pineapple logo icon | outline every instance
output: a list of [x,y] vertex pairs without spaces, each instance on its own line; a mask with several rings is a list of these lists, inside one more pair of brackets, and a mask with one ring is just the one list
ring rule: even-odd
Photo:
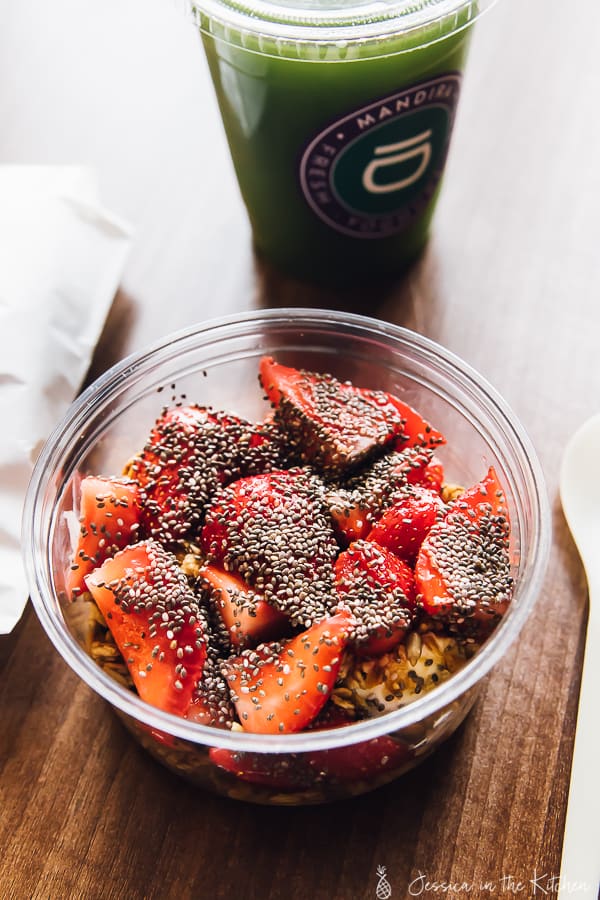
[[386,866],[377,866],[376,872],[378,879],[376,890],[376,896],[377,900],[389,900],[392,894],[392,889],[386,876]]

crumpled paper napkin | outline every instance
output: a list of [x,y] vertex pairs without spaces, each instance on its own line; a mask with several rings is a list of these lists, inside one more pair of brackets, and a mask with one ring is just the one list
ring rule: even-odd
[[131,242],[131,228],[101,206],[94,169],[74,166],[0,166],[0,633],[9,633],[21,616],[28,594],[21,552],[21,517],[23,502],[35,459],[44,441],[79,390],[108,311],[117,289]]

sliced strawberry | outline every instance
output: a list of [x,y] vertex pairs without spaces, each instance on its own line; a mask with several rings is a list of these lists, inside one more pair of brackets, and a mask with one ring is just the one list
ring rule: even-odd
[[419,549],[426,535],[437,520],[441,518],[445,507],[438,494],[415,485],[408,493],[396,500],[392,506],[388,508],[367,536],[367,540],[390,550],[407,562],[413,564]]
[[338,549],[329,515],[324,504],[322,482],[304,469],[291,469],[241,479],[221,491],[208,511],[201,535],[201,544],[211,563],[237,574],[248,584],[264,596],[266,601],[289,616],[295,625],[307,626],[329,612],[334,562]]
[[176,738],[172,735],[159,729],[157,729],[139,721],[135,724],[147,734],[157,743],[168,748],[173,748],[176,744]]
[[[358,388],[348,382],[342,383],[330,375],[308,372],[280,365],[269,357],[264,357],[260,364],[260,379],[268,397],[276,408],[276,418],[286,432],[300,462],[312,465],[330,477],[346,472],[375,454],[397,435],[404,434],[404,405],[384,392]],[[405,434],[405,439],[411,443],[412,438]]]
[[430,461],[422,466],[418,466],[412,469],[407,475],[407,481],[409,484],[418,485],[429,489],[439,494],[441,492],[444,482],[444,470],[443,463],[434,455]]
[[403,766],[412,758],[413,754],[408,746],[387,735],[384,735],[373,739],[345,746],[308,753],[308,763],[315,771],[319,780],[343,782],[369,781],[385,773],[396,770]]
[[260,785],[273,790],[292,793],[308,789],[324,782],[335,784],[372,780],[383,774],[403,767],[414,756],[408,746],[385,735],[374,739],[347,746],[298,754],[270,754],[233,751],[222,748],[211,748],[209,755],[212,762],[220,768],[244,781]]
[[395,647],[401,640],[412,621],[416,603],[414,579],[411,569],[392,552],[367,541],[357,541],[339,555],[335,568],[336,587],[339,598],[338,610],[348,609],[353,616],[356,623],[348,635],[360,655],[377,656]]
[[415,578],[422,605],[429,615],[443,617],[455,626],[454,630],[488,632],[505,612],[512,596],[513,580],[510,573],[509,549],[509,522],[504,492],[492,467],[484,479],[466,491],[450,505],[444,517],[431,528],[419,551],[415,566]]
[[243,648],[267,640],[285,635],[289,625],[289,618],[265,601],[243,581],[240,577],[207,564],[200,571],[198,576],[200,583],[207,587],[213,603],[227,631],[228,638],[235,647]]
[[451,505],[449,512],[458,511],[463,512],[471,518],[480,514],[481,507],[490,508],[492,513],[497,516],[502,516],[509,524],[509,514],[504,491],[499,481],[494,468],[490,467],[487,474],[482,480],[463,492]]
[[356,721],[356,716],[355,711],[351,712],[339,706],[334,702],[329,699],[319,713],[308,726],[306,730],[327,730],[345,726],[351,724]]
[[137,483],[128,479],[92,476],[88,476],[82,480],[80,487],[80,532],[73,562],[67,574],[66,587],[69,596],[85,591],[85,576],[91,572],[106,559],[136,540],[140,517],[139,490]]
[[224,662],[222,669],[230,688],[232,699],[245,730],[260,733],[283,733],[300,731],[314,719],[330,695],[335,683],[351,620],[345,612],[322,621],[288,641],[260,645]]
[[307,766],[302,754],[276,754],[238,751],[234,751],[223,748],[210,748],[209,755],[211,761],[219,768],[234,775],[241,780],[283,792],[294,792],[309,789],[315,782],[314,772]]
[[122,550],[87,577],[86,582],[127,665],[140,697],[148,703],[175,714],[182,714],[189,705],[196,682],[201,675],[206,655],[206,646],[195,597],[175,558],[154,541],[145,541]]
[[408,484],[422,483],[432,456],[431,451],[421,448],[407,448],[402,451],[394,451],[385,455],[358,473],[326,492],[325,496],[338,538],[341,542],[346,544],[365,538],[384,511],[405,494]]
[[[260,785],[277,791],[293,793],[311,788],[324,782],[333,784],[371,781],[384,774],[399,769],[407,764],[413,756],[412,750],[405,744],[385,735],[377,738],[342,747],[296,754],[270,754],[233,751],[222,748],[211,748],[209,755],[212,762],[220,768],[244,781]],[[331,728],[351,724],[351,720],[338,718],[334,723],[320,723],[320,728]]]
[[[220,768],[247,782],[258,784],[276,791],[293,792],[310,789],[319,779],[316,770],[318,760],[324,751],[315,753],[275,754],[227,750],[223,748],[211,748],[209,754],[211,761]],[[328,701],[316,717],[307,725],[307,730],[321,730],[339,727],[350,724],[354,721],[346,712]]]
[[190,702],[183,714],[188,720],[207,726],[230,729],[236,720],[235,710],[231,701],[229,689],[221,671],[222,660],[218,656],[216,649],[216,641],[211,641],[209,636],[208,652],[201,676],[196,685]]
[[196,406],[167,408],[159,418],[141,455],[131,461],[128,472],[144,489],[144,522],[148,533],[168,543],[195,534],[202,521],[205,506],[219,488],[241,476],[269,470],[279,463],[280,446],[272,426],[253,425],[232,415]]
[[372,527],[374,518],[367,504],[364,504],[359,496],[342,488],[328,493],[326,497],[334,526],[335,533],[343,547],[355,541],[366,538]]
[[[384,774],[404,767],[413,757],[413,751],[405,744],[388,735],[342,747],[297,754],[270,754],[233,751],[221,748],[211,748],[209,755],[212,762],[220,768],[244,781],[260,785],[277,791],[293,793],[311,788],[322,783],[340,784],[371,781]],[[309,730],[340,727],[351,724],[353,720],[335,706],[330,717],[323,717],[323,712],[308,726]]]
[[430,425],[416,410],[393,395],[387,393],[388,400],[401,416],[403,424],[401,433],[395,443],[396,449],[402,449],[406,447],[425,447],[434,448],[447,442],[442,433]]

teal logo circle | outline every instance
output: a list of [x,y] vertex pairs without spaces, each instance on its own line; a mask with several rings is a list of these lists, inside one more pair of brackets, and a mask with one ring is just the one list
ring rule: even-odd
[[451,73],[412,86],[398,93],[376,101],[332,123],[312,140],[303,153],[300,168],[300,184],[306,200],[317,215],[337,231],[357,237],[374,238],[395,234],[410,226],[432,198],[443,173],[460,86],[460,73]]

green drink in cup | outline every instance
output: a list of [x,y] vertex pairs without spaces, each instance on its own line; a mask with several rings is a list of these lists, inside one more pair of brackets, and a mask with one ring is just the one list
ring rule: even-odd
[[248,210],[257,251],[278,268],[293,276],[332,283],[389,276],[402,270],[424,247],[441,185],[472,25],[493,0],[351,0],[247,0],[206,0],[192,8],[201,33],[241,191]]

